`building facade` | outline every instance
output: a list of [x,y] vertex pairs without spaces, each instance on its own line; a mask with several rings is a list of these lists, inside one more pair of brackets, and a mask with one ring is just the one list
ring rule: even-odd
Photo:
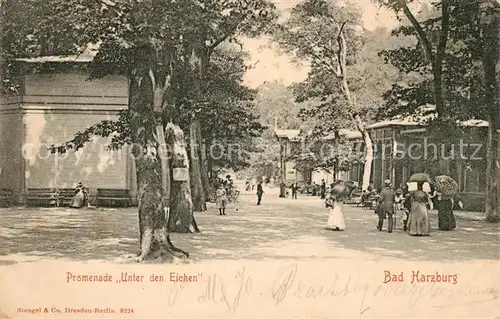
[[81,180],[89,189],[104,188],[129,189],[135,196],[135,182],[134,163],[126,149],[112,152],[107,149],[108,139],[96,138],[77,151],[70,150],[65,154],[52,154],[49,150],[50,145],[59,145],[72,139],[75,133],[82,132],[90,126],[104,120],[116,119],[117,113],[128,106],[128,84],[126,76],[111,75],[101,79],[88,81],[88,73],[80,65],[88,61],[73,61],[69,63],[55,60],[41,61],[21,61],[20,64],[46,63],[53,66],[58,72],[25,73],[20,79],[20,93],[16,96],[3,97],[0,102],[0,187],[13,189],[18,201],[22,202],[27,190],[34,188],[72,188]]
[[286,183],[300,182],[304,182],[310,179],[310,173],[299,170],[295,167],[295,162],[289,158],[300,146],[301,140],[300,136],[301,130],[275,129],[275,136],[278,141],[280,145],[280,151],[279,172],[279,178]]
[[[320,184],[323,180],[328,184],[333,183],[336,179],[349,180],[357,183],[361,182],[363,171],[360,164],[356,164],[350,171],[337,171],[334,166],[329,170],[318,168],[313,168],[308,170],[304,169],[300,169],[295,166],[295,161],[289,157],[302,147],[303,139],[300,130],[291,130],[275,129],[275,135],[280,144],[280,178],[287,183],[295,182],[302,183],[313,183]],[[347,130],[341,130],[340,135],[348,140],[352,144],[356,151],[360,152],[363,145],[361,142],[361,135],[359,132]],[[333,142],[334,136],[328,136],[323,139],[325,143]],[[307,156],[306,153],[301,155]]]
[[397,187],[402,187],[413,173],[427,173],[432,176],[443,175],[448,175],[455,179],[459,185],[459,194],[464,203],[464,209],[480,211],[484,208],[486,185],[486,139],[488,123],[484,121],[469,121],[461,123],[462,131],[458,136],[451,137],[446,141],[439,141],[432,138],[426,127],[416,122],[405,120],[394,120],[372,124],[368,128],[374,146],[374,157],[371,181],[377,189],[381,188],[384,180],[388,179]]
[[[444,174],[450,176],[456,180],[459,185],[459,195],[463,201],[465,210],[471,210],[480,211],[484,209],[484,205],[486,186],[486,139],[488,123],[484,121],[469,121],[461,123],[462,131],[459,136],[451,137],[449,141],[439,142],[431,138],[427,128],[417,122],[404,119],[380,122],[367,126],[373,143],[374,151],[370,181],[376,189],[381,189],[385,180],[390,180],[395,187],[402,187],[413,173],[427,173],[432,176]],[[319,183],[324,179],[328,184],[335,179],[348,180],[361,185],[363,176],[364,163],[354,165],[347,171],[339,172],[337,179],[333,174],[334,168],[328,171],[323,169],[314,169],[308,174],[296,172],[297,176],[308,176],[302,181]],[[281,132],[279,139],[284,145],[282,149],[281,160],[285,161],[288,150],[298,143],[297,139],[290,139],[290,136],[300,136],[297,132],[287,135]],[[347,137],[355,152],[364,153],[364,143],[359,132],[348,131]],[[285,177],[285,169],[281,172]]]

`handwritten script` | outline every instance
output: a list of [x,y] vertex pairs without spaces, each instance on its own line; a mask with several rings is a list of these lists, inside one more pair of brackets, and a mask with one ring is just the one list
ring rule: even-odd
[[[311,274],[307,267],[301,267],[297,264],[290,264],[277,272],[272,276],[256,283],[263,274],[252,274],[244,267],[233,275],[213,273],[209,276],[205,276],[204,281],[195,286],[182,283],[175,283],[168,288],[168,302],[170,307],[174,307],[180,298],[196,298],[196,302],[203,304],[210,303],[223,306],[228,312],[236,312],[242,303],[250,304],[259,304],[264,301],[279,307],[286,303],[308,300],[312,302],[322,300],[330,300],[334,303],[342,304],[342,298],[349,298],[349,305],[358,307],[360,315],[369,314],[371,309],[387,307],[382,301],[398,299],[409,309],[419,306],[424,307],[448,307],[493,301],[499,298],[498,289],[479,289],[469,286],[441,286],[435,283],[429,284],[403,284],[389,285],[381,283],[377,284],[364,282],[361,276],[347,275],[333,272],[327,276],[323,276],[316,282],[311,282]],[[191,289],[196,289],[194,294]]]

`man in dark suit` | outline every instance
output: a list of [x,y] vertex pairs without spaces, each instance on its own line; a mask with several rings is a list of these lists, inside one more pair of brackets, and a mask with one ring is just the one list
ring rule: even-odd
[[326,191],[326,184],[324,179],[323,178],[320,188],[320,193],[321,199],[325,199]]
[[259,181],[257,187],[257,194],[258,200],[257,205],[261,205],[262,195],[264,192],[263,193],[262,181]]
[[296,183],[292,183],[291,185],[292,199],[297,199],[297,185]]
[[285,198],[286,196],[286,185],[284,181],[281,181],[280,186],[280,191],[279,198]]
[[377,210],[378,217],[379,219],[377,228],[380,232],[382,229],[385,216],[387,216],[388,220],[388,232],[392,233],[394,225],[393,224],[394,205],[396,193],[392,188],[390,184],[391,184],[389,179],[384,182],[385,186],[380,193],[379,204]]

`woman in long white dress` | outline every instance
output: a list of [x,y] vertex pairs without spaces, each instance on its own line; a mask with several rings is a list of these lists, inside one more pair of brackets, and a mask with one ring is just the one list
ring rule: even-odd
[[346,226],[343,214],[343,202],[346,192],[346,188],[343,182],[338,182],[333,185],[328,201],[328,205],[330,208],[330,214],[327,223],[326,229],[336,231],[342,231],[346,229]]
[[82,182],[79,182],[75,190],[75,193],[71,201],[70,206],[72,208],[81,208],[86,206],[87,204],[88,194]]
[[[430,185],[429,183],[419,183],[413,182],[408,184],[411,195],[411,208],[408,223],[408,228],[410,235],[415,236],[430,236],[430,221],[428,212]],[[414,186],[411,184],[417,184]],[[418,189],[415,191],[414,189]]]

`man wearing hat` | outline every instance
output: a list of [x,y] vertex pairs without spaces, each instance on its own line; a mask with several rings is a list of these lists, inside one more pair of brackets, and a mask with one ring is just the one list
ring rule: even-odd
[[379,205],[377,209],[378,218],[379,218],[377,229],[380,231],[382,230],[384,220],[387,215],[388,221],[388,232],[391,234],[394,226],[393,224],[394,204],[396,196],[396,192],[392,189],[390,180],[384,180],[384,187],[381,191],[379,201]]

